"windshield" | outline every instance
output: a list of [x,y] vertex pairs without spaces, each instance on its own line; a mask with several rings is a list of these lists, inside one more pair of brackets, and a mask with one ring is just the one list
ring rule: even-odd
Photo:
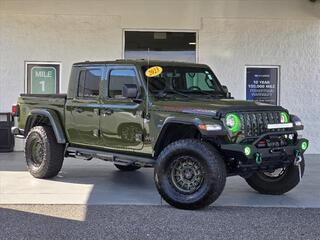
[[[209,95],[213,94],[217,94],[219,95],[224,94],[220,84],[217,79],[213,73],[209,68],[191,67],[162,66],[161,65],[162,71],[159,75],[153,77],[149,77],[148,82],[149,90],[153,93],[165,92],[174,93],[178,92],[187,93],[200,94],[204,93]],[[149,67],[145,66],[142,69],[144,73]],[[146,79],[148,78],[144,75]]]

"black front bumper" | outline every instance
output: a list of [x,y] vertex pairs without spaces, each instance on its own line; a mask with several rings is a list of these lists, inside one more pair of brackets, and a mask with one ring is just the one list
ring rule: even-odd
[[[236,168],[238,172],[250,172],[257,170],[271,170],[282,167],[286,167],[294,162],[298,155],[302,155],[305,151],[302,147],[302,143],[306,142],[308,146],[309,144],[308,140],[304,138],[298,139],[291,143],[285,146],[277,147],[257,147],[257,143],[264,137],[269,134],[265,134],[251,144],[238,143],[228,144],[221,144],[221,150],[224,154],[226,156],[233,160],[236,164]],[[249,147],[251,151],[247,156],[245,153],[245,147]],[[289,132],[285,132],[284,134],[289,134]]]

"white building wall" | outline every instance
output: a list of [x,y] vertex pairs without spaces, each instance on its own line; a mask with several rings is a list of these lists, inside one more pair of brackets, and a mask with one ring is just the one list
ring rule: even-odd
[[[120,18],[116,16],[97,16],[61,15],[57,16],[53,15],[27,15],[13,14],[9,15],[3,14],[1,20],[1,40],[0,44],[1,62],[0,100],[1,104],[0,111],[8,111],[10,105],[14,100],[18,93],[24,91],[24,61],[57,61],[62,63],[62,77],[61,88],[62,92],[66,92],[71,65],[74,62],[92,59],[102,60],[108,58],[112,59],[121,57],[122,47],[122,31],[120,25]],[[7,94],[10,89],[10,95]]]
[[320,122],[316,120],[320,115],[320,26],[319,21],[301,20],[272,20],[250,19],[213,19],[205,18],[203,21],[203,26],[199,34],[200,37],[199,42],[200,62],[206,62],[213,68],[221,81],[228,86],[230,90],[236,98],[245,99],[245,71],[245,65],[281,65],[280,88],[280,104],[294,114],[298,115],[303,121],[305,125],[305,136],[311,139],[311,147],[310,152],[320,152],[320,147],[318,137],[320,133]]
[[71,64],[77,61],[114,59],[123,57],[123,29],[181,30],[193,30],[198,32],[198,54],[200,62],[209,64],[216,72],[221,81],[227,85],[236,98],[244,98],[244,65],[268,64],[281,66],[281,104],[302,118],[306,125],[305,136],[311,139],[311,147],[308,153],[320,153],[320,145],[317,137],[320,133],[320,123],[315,120],[320,117],[320,108],[318,104],[320,97],[319,91],[320,87],[320,2],[312,3],[307,0],[173,0],[158,1],[154,0],[121,0],[115,1],[89,0],[0,0],[0,111],[9,111],[11,104],[15,102],[18,95],[24,91],[24,61],[58,61],[62,63],[62,92],[66,92]]

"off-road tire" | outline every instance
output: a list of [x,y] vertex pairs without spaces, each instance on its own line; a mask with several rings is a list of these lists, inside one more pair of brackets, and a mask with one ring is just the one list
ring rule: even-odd
[[141,167],[133,165],[129,165],[125,166],[124,165],[114,164],[116,168],[120,170],[121,171],[134,171],[140,169]]
[[[217,150],[209,144],[195,139],[183,139],[172,143],[166,147],[159,155],[155,166],[154,175],[156,186],[160,194],[165,201],[176,208],[185,209],[198,209],[206,207],[215,201],[220,195],[224,189],[227,175],[224,161]],[[172,165],[173,163],[184,157],[190,157],[194,159],[198,162],[203,174],[202,182],[198,189],[191,193],[183,193],[173,184],[170,176],[172,171]]]
[[[285,171],[282,176],[278,177],[278,179],[272,179],[268,177],[264,176],[266,175],[261,172],[258,172],[254,174],[248,178],[246,178],[246,181],[250,187],[251,187],[258,192],[262,194],[275,195],[281,195],[291,190],[296,186],[297,186],[300,181],[299,175],[299,171],[298,167],[293,164],[290,165],[290,166],[285,169]],[[301,176],[303,176],[304,172],[305,165],[304,158],[303,158],[300,164],[301,168]]]
[[[55,177],[58,174],[62,167],[64,158],[64,145],[57,143],[56,139],[51,127],[45,126],[36,126],[31,129],[26,138],[25,151],[25,155],[28,169],[31,175],[36,178],[40,178],[42,179]],[[37,141],[40,143],[40,147],[43,152],[41,155],[41,163],[37,164],[34,162],[33,157],[34,156],[32,152],[34,148],[33,146],[35,141]]]

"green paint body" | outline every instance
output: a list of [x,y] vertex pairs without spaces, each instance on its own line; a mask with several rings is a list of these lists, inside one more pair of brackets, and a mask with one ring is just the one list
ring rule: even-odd
[[[79,146],[87,148],[128,153],[132,153],[153,156],[155,147],[159,139],[160,134],[165,128],[166,124],[178,123],[196,126],[201,123],[206,124],[219,124],[223,127],[223,131],[214,133],[200,132],[205,136],[209,137],[220,135],[224,140],[223,145],[239,146],[239,151],[243,152],[243,146],[232,141],[232,135],[225,126],[226,112],[249,111],[279,111],[288,112],[284,108],[250,101],[236,100],[227,97],[215,98],[196,97],[186,98],[177,95],[170,98],[157,98],[147,91],[146,84],[142,67],[147,62],[143,61],[115,61],[111,62],[79,63],[74,64],[70,79],[67,96],[56,97],[27,95],[19,97],[18,103],[20,107],[19,128],[24,129],[33,109],[48,109],[56,113],[55,121],[59,122],[66,140],[70,145]],[[92,99],[81,99],[76,97],[76,91],[78,87],[77,78],[79,69],[90,66],[101,67],[106,74],[113,67],[118,67],[134,69],[138,75],[139,99],[111,99],[106,96],[107,82],[106,78],[101,80],[99,97]],[[168,62],[150,62],[151,66],[160,66],[164,65],[198,67],[211,69],[206,65]],[[112,115],[102,113],[106,109],[112,109]],[[237,119],[237,131],[241,125]],[[81,108],[81,112],[74,111]]]

